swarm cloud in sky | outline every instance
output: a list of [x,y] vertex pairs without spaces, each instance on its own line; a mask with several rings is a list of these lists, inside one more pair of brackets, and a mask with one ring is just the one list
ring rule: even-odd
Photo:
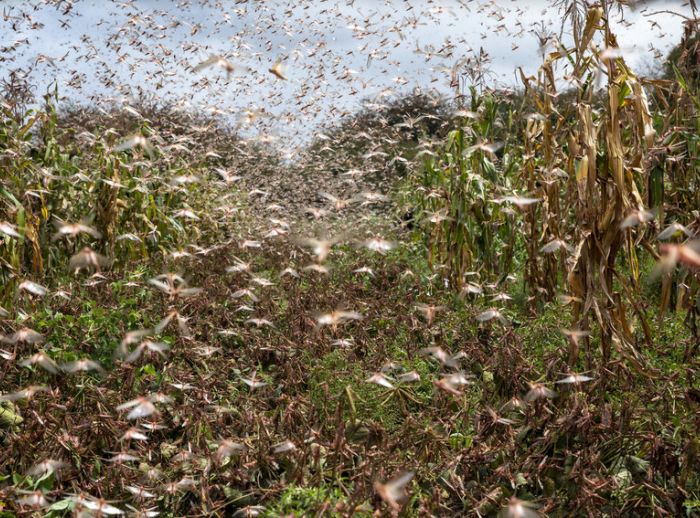
[[[253,112],[260,132],[291,140],[357,109],[361,99],[410,91],[415,87],[449,93],[452,68],[459,59],[485,51],[489,56],[490,84],[518,87],[517,66],[533,74],[542,60],[538,34],[560,32],[562,14],[553,1],[384,1],[374,0],[297,2],[293,7],[282,1],[244,2],[146,0],[126,2],[77,0],[40,2],[11,1],[3,4],[1,76],[6,77],[9,71],[21,67],[39,95],[55,82],[63,98],[80,102],[108,102],[129,103],[135,97],[151,95],[172,100],[188,108],[212,112],[233,121],[246,121]],[[681,39],[683,18],[667,11],[690,15],[690,7],[683,1],[647,2],[625,11],[625,21],[614,24],[619,42],[632,66],[645,71]],[[216,66],[195,73],[192,68],[213,54],[225,56],[237,68],[230,78]],[[278,57],[285,63],[287,82],[275,77],[267,71]]]

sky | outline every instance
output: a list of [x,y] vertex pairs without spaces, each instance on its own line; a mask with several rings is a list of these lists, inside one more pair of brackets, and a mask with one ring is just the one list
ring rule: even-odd
[[[153,0],[53,0],[25,2],[12,0],[3,2],[0,24],[0,78],[6,78],[11,70],[20,68],[39,95],[56,82],[63,101],[127,105],[136,97],[147,96],[170,100],[185,108],[208,112],[243,126],[252,125],[251,131],[278,141],[300,142],[322,127],[359,108],[361,99],[383,99],[418,88],[450,94],[451,71],[456,64],[483,51],[488,55],[489,85],[518,87],[517,66],[531,74],[537,71],[542,55],[538,35],[561,33],[562,14],[553,0],[496,0],[394,1],[382,0],[300,1],[293,3],[279,1]],[[624,23],[616,16],[613,24],[619,43],[633,69],[648,71],[681,39],[683,18],[669,11],[688,16],[691,8],[681,0],[646,2],[635,9],[626,9]],[[213,54],[223,56],[235,67],[231,76],[215,65],[196,72],[193,68]],[[285,81],[267,71],[278,59],[283,62]]]

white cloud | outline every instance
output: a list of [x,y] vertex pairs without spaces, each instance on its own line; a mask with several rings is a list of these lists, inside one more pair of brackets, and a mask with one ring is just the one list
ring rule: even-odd
[[[67,16],[55,7],[38,2],[36,10],[19,1],[10,2],[6,8],[10,18],[0,22],[3,46],[23,37],[30,38],[2,65],[5,71],[17,66],[32,70],[31,77],[40,94],[53,80],[58,80],[61,95],[83,101],[139,91],[183,100],[202,109],[213,106],[234,118],[246,107],[263,107],[271,113],[289,115],[275,121],[273,130],[283,134],[308,133],[314,125],[328,120],[330,113],[355,110],[361,98],[391,87],[404,92],[415,85],[449,92],[449,69],[463,56],[482,47],[489,53],[496,83],[511,86],[518,83],[514,71],[519,65],[532,74],[539,65],[538,41],[532,30],[538,26],[558,33],[562,15],[548,1],[476,1],[410,2],[367,0],[325,2],[304,1],[293,7],[281,1],[222,4],[210,2],[155,0],[135,2],[101,2],[78,0]],[[633,68],[651,60],[650,44],[665,51],[681,39],[682,18],[669,14],[646,16],[655,6],[626,13],[626,24],[614,23],[618,38]],[[224,73],[211,69],[196,75],[187,68],[214,53],[226,54],[236,64],[248,68],[226,82]],[[289,82],[281,82],[266,72],[277,56],[287,57]],[[14,19],[22,9],[44,27],[29,30],[27,20]],[[54,68],[46,62],[35,64],[39,54],[58,59],[67,54],[66,59]],[[677,0],[663,3],[663,8],[687,13],[689,8]],[[201,85],[207,78],[211,84],[206,88]],[[428,54],[417,54],[418,46]],[[82,82],[70,80],[82,75]]]

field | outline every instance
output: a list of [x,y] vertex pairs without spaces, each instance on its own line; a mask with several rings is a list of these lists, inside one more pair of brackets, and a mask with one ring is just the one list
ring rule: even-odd
[[[292,160],[213,116],[180,109],[156,98],[114,106],[62,105],[57,87],[37,101],[13,74],[3,79],[0,112],[0,516],[497,516],[515,518],[586,516],[700,516],[700,261],[699,90],[697,22],[689,19],[682,38],[655,77],[638,75],[627,63],[608,20],[612,7],[605,1],[568,18],[573,44],[551,48],[535,76],[520,70],[519,89],[491,88],[479,78],[455,67],[452,97],[416,92],[361,109],[320,129]],[[199,69],[228,68],[218,57],[201,63]],[[268,72],[285,82],[284,70],[276,62]]]

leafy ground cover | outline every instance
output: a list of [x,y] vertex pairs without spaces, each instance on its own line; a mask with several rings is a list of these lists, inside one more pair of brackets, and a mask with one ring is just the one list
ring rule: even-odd
[[[170,326],[154,338],[170,347],[164,354],[145,350],[139,359],[128,363],[114,355],[127,332],[156,325],[169,308],[168,297],[147,285],[153,264],[138,272],[110,272],[94,286],[75,286],[70,302],[56,299],[37,302],[31,318],[15,325],[30,326],[45,336],[43,349],[58,364],[86,357],[99,361],[106,371],[55,375],[37,366],[10,365],[3,373],[3,387],[24,387],[38,383],[51,388],[5,408],[16,416],[3,434],[2,475],[13,484],[4,501],[7,509],[17,509],[11,494],[43,490],[55,515],[80,505],[80,499],[65,499],[64,493],[100,495],[113,505],[154,506],[172,515],[229,514],[252,505],[261,515],[369,514],[383,506],[372,485],[407,469],[416,472],[403,511],[407,515],[462,513],[476,510],[485,515],[500,509],[511,495],[537,502],[549,516],[567,515],[570,509],[597,509],[609,515],[648,513],[652,504],[693,513],[692,493],[697,486],[697,391],[690,362],[682,358],[690,334],[681,325],[665,326],[646,355],[653,376],[641,376],[619,361],[587,383],[556,385],[556,398],[532,398],[534,383],[560,380],[567,369],[561,353],[566,349],[561,308],[554,304],[534,319],[515,304],[504,311],[517,324],[505,327],[496,321],[478,323],[475,317],[490,306],[483,296],[458,297],[430,272],[409,240],[385,255],[343,247],[331,253],[328,274],[301,270],[306,258],[287,238],[276,238],[253,252],[242,252],[235,241],[179,263],[190,285],[203,288],[177,309],[187,321],[187,333]],[[254,288],[255,312],[244,310],[234,293],[251,285],[249,272],[226,273],[233,256],[253,263],[251,270],[275,283]],[[135,420],[116,408],[125,401],[158,393],[157,414]],[[321,329],[313,315],[342,306],[361,312],[363,320]],[[427,348],[439,348],[457,359],[466,384],[441,385],[447,374],[458,371],[424,353]],[[25,475],[38,461],[38,451],[43,457],[63,460],[67,466],[54,472]],[[430,304],[440,307],[430,325],[415,305]],[[18,343],[12,351],[20,359],[32,353],[32,347]],[[273,325],[257,327],[249,318],[268,318]],[[384,386],[366,381],[377,373],[384,373]],[[300,277],[278,276],[289,266],[298,270]],[[353,271],[370,265],[372,273]]]

